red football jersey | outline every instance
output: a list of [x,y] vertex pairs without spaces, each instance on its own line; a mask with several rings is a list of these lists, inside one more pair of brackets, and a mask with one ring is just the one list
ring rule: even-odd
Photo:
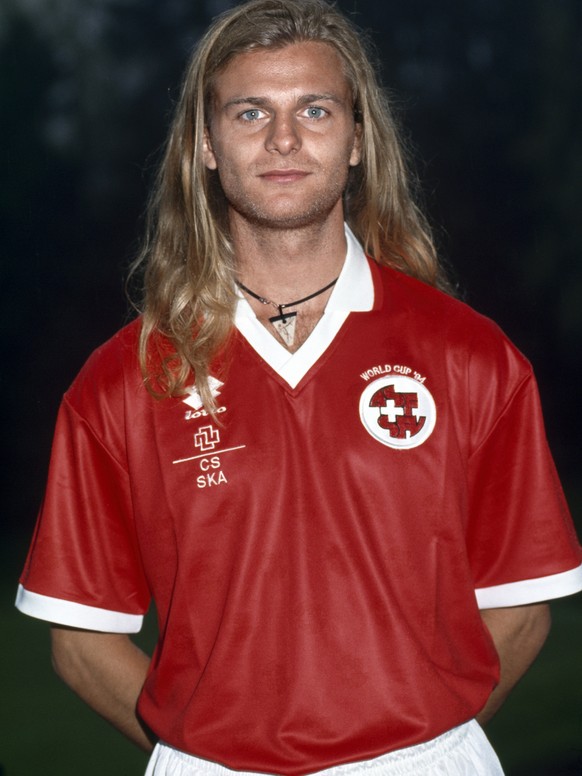
[[122,632],[136,631],[153,595],[158,612],[160,637],[139,703],[140,714],[162,740],[183,751],[239,769],[286,774],[304,774],[423,742],[473,717],[483,707],[499,676],[496,653],[477,608],[517,605],[567,594],[582,587],[581,555],[545,439],[536,388],[530,367],[495,325],[461,303],[405,275],[366,261],[353,246],[321,322],[298,352],[291,355],[259,324],[241,299],[228,361],[213,364],[214,388],[220,408],[215,422],[205,413],[194,388],[188,397],[155,401],[144,388],[135,353],[140,322],[135,322],[94,353],[64,398],[58,422],[46,496],[19,593],[19,606],[30,614],[80,627]]

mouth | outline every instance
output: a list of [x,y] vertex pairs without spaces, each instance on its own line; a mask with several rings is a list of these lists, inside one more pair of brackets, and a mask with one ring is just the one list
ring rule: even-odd
[[268,170],[258,176],[268,182],[279,183],[292,183],[297,182],[307,177],[310,173],[304,170],[296,169],[276,169],[272,170]]

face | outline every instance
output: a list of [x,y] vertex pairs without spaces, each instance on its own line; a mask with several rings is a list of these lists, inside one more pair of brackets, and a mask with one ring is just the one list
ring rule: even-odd
[[215,80],[212,116],[205,136],[204,161],[209,169],[218,171],[222,187],[229,203],[231,221],[243,220],[251,224],[282,229],[296,228],[324,221],[332,214],[343,216],[342,195],[346,185],[349,169],[360,162],[360,127],[354,123],[351,89],[343,72],[341,59],[332,46],[323,43],[310,42],[293,44],[278,50],[261,50],[236,56]]

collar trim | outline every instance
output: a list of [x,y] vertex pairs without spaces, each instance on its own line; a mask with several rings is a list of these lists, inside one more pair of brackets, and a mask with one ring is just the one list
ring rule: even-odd
[[321,357],[334,340],[350,312],[365,312],[374,309],[374,285],[371,267],[360,244],[346,224],[345,229],[347,248],[346,258],[341,273],[329,299],[322,317],[304,344],[294,353],[289,353],[267,329],[259,322],[250,305],[237,289],[238,301],[235,316],[235,326],[248,343],[273,370],[294,389],[304,376]]

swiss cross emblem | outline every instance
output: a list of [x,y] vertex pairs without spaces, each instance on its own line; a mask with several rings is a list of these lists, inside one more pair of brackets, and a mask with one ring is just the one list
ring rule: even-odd
[[220,441],[220,436],[218,430],[212,426],[208,425],[200,428],[194,436],[194,443],[195,447],[200,449],[201,452],[208,452],[214,450]]
[[383,444],[396,449],[410,449],[423,444],[433,432],[436,422],[436,406],[430,393],[424,385],[408,376],[385,376],[368,384],[360,399],[360,417],[363,425],[370,435]]

